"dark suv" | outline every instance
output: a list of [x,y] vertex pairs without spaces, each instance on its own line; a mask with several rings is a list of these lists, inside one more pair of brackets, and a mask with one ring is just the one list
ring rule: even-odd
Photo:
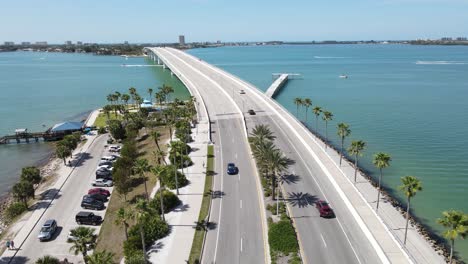
[[102,216],[98,216],[91,212],[87,212],[81,211],[75,217],[76,222],[79,224],[97,225],[101,224],[102,220]]
[[81,203],[81,207],[85,209],[89,209],[100,210],[104,209],[104,203],[91,197],[87,197],[85,194]]
[[234,163],[228,163],[227,168],[227,173],[230,175],[236,174],[238,173],[238,169],[235,165]]
[[83,196],[83,199],[92,198],[92,199],[100,201],[104,203],[108,201],[107,196],[97,193],[91,193],[93,194],[88,194]]

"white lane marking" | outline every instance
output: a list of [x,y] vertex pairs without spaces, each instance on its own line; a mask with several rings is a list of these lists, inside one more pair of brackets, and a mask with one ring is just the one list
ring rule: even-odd
[[243,204],[242,200],[240,200],[240,207],[242,210],[242,204]]
[[[220,74],[228,78],[242,86],[251,90],[256,90],[253,92],[255,96],[264,102],[272,111],[276,113],[281,120],[291,129],[296,136],[303,144],[319,165],[324,173],[325,173],[348,208],[363,232],[375,250],[380,259],[384,263],[390,263],[388,258],[383,251],[383,250],[356,210],[337,183],[323,163],[312,149],[307,144],[302,136],[295,130],[290,122],[283,116],[279,112],[272,104],[276,104],[271,100],[274,103],[268,103],[266,99],[262,97],[254,87],[251,87],[243,81],[237,79],[231,75],[207,63],[203,63],[208,67]],[[186,53],[179,51],[175,52],[179,52],[189,58],[194,59],[194,57]],[[402,250],[403,253],[411,264],[412,262],[404,250]],[[310,134],[306,135],[316,143],[316,141],[312,138]],[[286,115],[288,114],[285,110],[280,108]],[[389,231],[389,235],[393,238],[393,236]],[[340,227],[344,230],[340,222]],[[401,245],[397,244],[401,250]],[[345,236],[349,239],[345,232]]]
[[239,182],[241,178],[239,173],[238,176]]
[[242,253],[243,249],[243,239],[241,236],[240,245],[240,250]]
[[236,152],[235,157],[236,161],[238,157],[237,153]]
[[325,247],[327,247],[327,244],[322,234],[320,234],[320,235]]
[[[219,212],[217,232],[216,238],[215,251],[214,258],[213,262],[216,263],[217,251],[219,242],[219,238],[221,226],[222,205],[223,201],[223,198],[224,197],[220,196],[220,201]],[[223,184],[224,172],[222,172],[221,177],[221,188],[220,192],[224,191],[223,190]],[[223,159],[222,151],[220,151],[220,154],[221,164],[224,164]],[[219,137],[219,142],[220,150],[222,145],[222,140],[221,136],[217,136]],[[216,131],[220,131],[218,125],[216,125],[217,127]]]

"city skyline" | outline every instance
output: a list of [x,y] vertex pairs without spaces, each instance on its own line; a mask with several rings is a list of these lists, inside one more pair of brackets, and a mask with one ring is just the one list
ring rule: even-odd
[[443,1],[435,0],[385,0],[377,1],[361,0],[350,3],[343,0],[336,1],[333,5],[329,3],[300,2],[292,4],[285,4],[277,0],[250,2],[243,0],[232,3],[221,3],[210,0],[181,0],[157,3],[144,0],[128,3],[124,1],[104,1],[97,3],[87,0],[78,2],[51,0],[46,5],[30,0],[4,3],[0,12],[0,24],[9,26],[0,28],[0,43],[11,41],[15,43],[45,41],[56,44],[62,44],[67,40],[100,43],[122,43],[126,41],[133,43],[159,43],[178,42],[178,35],[184,35],[187,43],[208,41],[213,42],[220,40],[224,42],[261,41],[277,40],[281,41],[366,40],[395,40],[455,38],[468,36],[468,29],[459,26],[468,23],[468,18],[463,12],[468,6],[468,1],[462,0]]

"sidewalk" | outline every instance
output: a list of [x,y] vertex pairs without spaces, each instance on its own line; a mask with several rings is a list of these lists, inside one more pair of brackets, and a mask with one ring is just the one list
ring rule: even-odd
[[[179,197],[181,204],[175,209],[165,215],[166,220],[171,228],[170,234],[166,237],[155,242],[153,246],[148,249],[150,262],[153,263],[186,263],[189,257],[195,232],[195,227],[198,220],[204,190],[207,155],[207,147],[209,143],[209,123],[205,121],[201,121],[192,131],[193,142],[189,144],[193,150],[189,155],[194,164],[189,167],[184,169],[184,173],[189,181],[188,185],[179,189]],[[151,195],[153,198],[159,185],[159,184],[158,184],[153,191]],[[175,193],[175,190],[170,190]]]
[[[31,232],[37,224],[37,223],[41,221],[41,218],[48,208],[49,207],[42,207],[34,210],[28,219],[22,219],[14,225],[22,225],[18,230],[13,240],[15,243],[16,248],[20,249],[21,247],[28,238]],[[39,200],[34,204],[45,203],[51,204],[55,198],[55,197],[61,190],[63,186],[76,167],[72,167],[64,166],[63,161],[55,173],[60,176],[58,176],[54,184],[44,188],[48,190],[54,189],[58,191],[52,192],[46,195],[45,199]],[[98,136],[94,134],[86,136],[87,140],[84,144],[73,151],[74,162],[78,162],[81,158],[81,154],[86,152],[93,143]],[[0,262],[1,262],[15,255],[16,255],[17,250],[6,250],[1,257]],[[33,207],[34,205],[30,206]]]

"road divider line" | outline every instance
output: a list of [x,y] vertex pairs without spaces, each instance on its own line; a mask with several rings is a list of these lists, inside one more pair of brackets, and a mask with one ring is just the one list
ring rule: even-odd
[[240,250],[242,253],[243,249],[243,239],[241,236],[240,245]]
[[327,247],[327,244],[322,234],[320,234],[320,235],[325,247]]
[[240,200],[240,207],[242,210],[242,200]]

